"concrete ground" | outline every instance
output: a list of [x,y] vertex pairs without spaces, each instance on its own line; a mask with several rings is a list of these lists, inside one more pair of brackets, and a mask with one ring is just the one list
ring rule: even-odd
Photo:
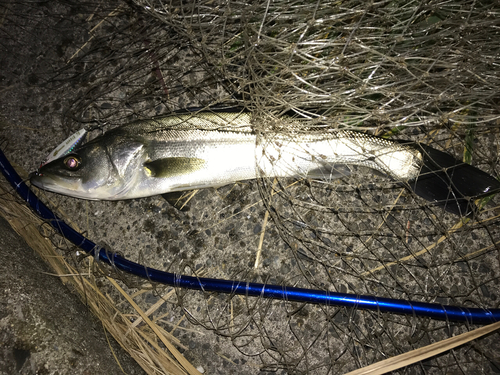
[[0,312],[0,374],[5,375],[21,374],[26,375],[33,374],[123,374],[121,368],[126,369],[126,374],[144,374],[144,372],[114,340],[109,334],[106,336],[101,322],[96,319],[78,297],[62,284],[40,257],[13,231],[8,222],[0,218]]

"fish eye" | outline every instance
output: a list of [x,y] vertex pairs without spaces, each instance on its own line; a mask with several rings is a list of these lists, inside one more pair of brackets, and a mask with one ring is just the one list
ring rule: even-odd
[[72,171],[76,170],[80,167],[81,163],[81,159],[75,155],[70,155],[64,159],[64,165],[67,169]]

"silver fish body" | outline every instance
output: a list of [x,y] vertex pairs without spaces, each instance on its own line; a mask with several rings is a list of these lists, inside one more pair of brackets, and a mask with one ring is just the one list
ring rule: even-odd
[[70,154],[44,165],[30,177],[32,184],[47,190],[79,198],[99,200],[121,200],[192,189],[220,186],[257,177],[309,177],[330,179],[338,165],[361,165],[380,171],[406,186],[422,197],[441,206],[446,210],[461,215],[471,214],[475,208],[470,197],[481,196],[500,189],[500,183],[487,173],[457,160],[448,154],[424,145],[412,145],[377,137],[354,131],[339,130],[301,131],[293,118],[282,118],[281,123],[286,123],[286,132],[268,132],[257,136],[252,130],[252,115],[245,112],[199,112],[173,115],[163,118],[134,122],[111,130],[80,147]]
[[[247,113],[222,113],[202,112],[194,114],[174,115],[159,119],[134,122],[114,129],[80,147],[74,153],[43,166],[31,179],[32,184],[47,190],[86,199],[116,200],[142,197],[190,189],[221,186],[238,181],[262,177],[321,177],[328,178],[335,166],[341,164],[362,165],[379,170],[397,180],[405,181],[417,177],[422,163],[420,152],[413,148],[396,142],[351,131],[339,131],[278,134],[269,134],[259,137],[251,131],[251,115]],[[67,164],[76,161],[77,167]]]

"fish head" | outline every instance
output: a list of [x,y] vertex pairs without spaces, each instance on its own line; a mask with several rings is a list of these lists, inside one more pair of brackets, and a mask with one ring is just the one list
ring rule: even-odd
[[116,138],[110,139],[99,137],[69,154],[43,165],[35,172],[30,175],[30,180],[32,184],[45,190],[78,198],[94,200],[113,200],[126,198],[126,194],[136,176],[137,166],[142,163],[140,159],[143,145],[139,143]]

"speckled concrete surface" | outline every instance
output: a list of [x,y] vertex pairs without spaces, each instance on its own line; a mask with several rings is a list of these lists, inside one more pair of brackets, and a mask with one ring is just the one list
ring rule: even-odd
[[[40,196],[62,212],[97,243],[142,264],[177,273],[288,285],[458,305],[499,308],[500,270],[497,244],[500,239],[498,196],[475,221],[461,227],[456,217],[443,213],[388,180],[360,167],[348,178],[333,182],[280,180],[274,189],[282,191],[270,197],[273,181],[249,181],[230,186],[200,191],[189,201],[189,210],[179,211],[159,196],[119,202],[85,201],[38,191]],[[108,4],[51,2],[29,3],[6,3],[2,29],[0,112],[3,148],[8,157],[27,171],[33,170],[59,142],[83,126],[98,123],[107,128],[139,118],[168,113],[172,109],[199,106],[225,95],[222,88],[205,79],[211,78],[203,66],[200,55],[173,31],[118,2]],[[181,340],[184,356],[210,374],[305,373],[342,373],[468,330],[467,325],[339,308],[177,290],[154,315]],[[408,368],[400,373],[499,373],[499,339],[495,334],[438,358]],[[474,163],[490,173],[498,172],[499,124],[476,129]],[[458,156],[462,155],[461,142],[450,142],[449,128],[433,124],[405,131],[402,138],[426,141],[433,130],[433,142]],[[148,49],[163,38],[172,38],[169,51],[159,49],[166,86],[157,83],[154,62]],[[173,288],[157,286],[152,290],[138,294],[135,299],[145,311]],[[145,282],[120,274],[131,294],[147,287]],[[253,268],[263,228],[265,229],[261,267]],[[121,48],[129,52],[130,60],[114,60]],[[264,228],[266,208],[261,199],[267,198],[271,219]],[[120,299],[112,289],[104,291],[114,298]],[[72,56],[82,47],[82,55]],[[204,95],[207,86],[213,94]]]
[[[0,301],[0,375],[26,374],[122,374],[121,366],[130,374],[144,374],[144,372],[112,338],[106,338],[101,324],[89,311],[80,300],[67,289],[52,273],[42,260],[10,227],[7,221],[0,217]],[[120,364],[115,361],[115,354]]]

